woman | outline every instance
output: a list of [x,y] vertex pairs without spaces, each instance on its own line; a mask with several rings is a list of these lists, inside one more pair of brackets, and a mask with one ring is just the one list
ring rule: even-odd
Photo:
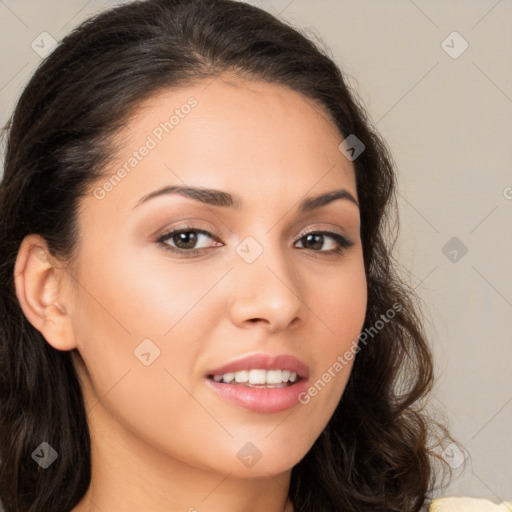
[[301,34],[261,9],[228,0],[152,0],[125,4],[91,18],[66,37],[42,64],[26,87],[11,119],[0,199],[1,252],[0,493],[6,511],[293,511],[426,511],[446,465],[434,447],[452,441],[444,428],[430,419],[423,407],[433,382],[433,364],[415,294],[397,277],[389,228],[395,202],[395,176],[391,156],[334,63]]

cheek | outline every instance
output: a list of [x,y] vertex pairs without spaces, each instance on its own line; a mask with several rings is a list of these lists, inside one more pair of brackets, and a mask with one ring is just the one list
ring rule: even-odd
[[367,282],[362,259],[354,259],[348,262],[345,270],[335,279],[324,279],[324,293],[318,293],[314,301],[318,318],[324,324],[325,332],[323,352],[332,362],[333,356],[344,352],[352,343],[357,340],[364,323],[367,305]]
[[[136,267],[120,257],[116,266],[98,268],[96,273],[81,277],[95,294],[80,292],[79,307],[73,316],[73,323],[78,342],[78,347],[100,396],[111,388],[129,371],[131,381],[140,382],[142,387],[161,390],[163,386],[172,387],[175,383],[164,370],[168,369],[181,382],[188,378],[201,347],[193,341],[207,335],[194,314],[194,307],[205,287],[194,289],[194,283],[182,272],[173,273],[172,278],[142,265]],[[138,396],[138,390],[134,389],[133,399]],[[158,393],[152,393],[156,399]]]
[[[136,249],[112,243],[110,249],[92,270],[85,269],[81,274],[80,281],[86,283],[87,293],[83,293],[84,302],[88,305],[82,316],[88,320],[84,330],[95,333],[99,339],[108,337],[118,340],[129,340],[128,344],[132,351],[138,343],[147,338],[164,342],[172,337],[183,338],[175,335],[187,325],[190,329],[190,320],[206,292],[215,284],[216,276],[207,270],[195,265],[193,272],[190,265],[172,263],[162,255],[155,259],[153,251]],[[84,260],[94,261],[91,255],[83,254]],[[117,245],[125,250],[116,250]]]
[[[218,278],[205,268],[192,271],[189,265],[174,265],[172,272],[170,263],[164,258],[145,261],[144,257],[130,257],[130,251],[121,251],[99,260],[102,264],[94,267],[93,271],[82,271],[80,279],[92,293],[80,289],[78,304],[73,320],[80,351],[85,363],[93,389],[93,401],[100,399],[117,417],[121,417],[141,434],[145,432],[158,438],[164,430],[171,436],[188,421],[206,428],[209,418],[185,390],[194,390],[193,373],[205,341],[210,336],[212,325],[219,321],[218,311],[212,309],[209,297],[202,298],[209,289],[213,288]],[[176,411],[182,411],[177,422]]]
[[346,272],[340,273],[339,277],[335,280],[326,281],[325,293],[317,294],[313,301],[318,319],[323,325],[325,335],[318,338],[315,352],[316,358],[316,371],[310,380],[310,386],[307,392],[301,399],[301,403],[311,409],[310,414],[315,415],[320,423],[325,425],[333,413],[345,389],[358,350],[358,339],[364,324],[367,305],[367,283],[362,259],[354,260],[346,268]]
[[[191,279],[178,272],[173,274],[172,281],[153,277],[158,271],[149,272],[140,267],[135,275],[132,268],[122,265],[122,258],[117,265],[83,277],[95,291],[95,298],[86,293],[81,293],[79,314],[75,312],[74,323],[79,343],[79,350],[85,363],[83,384],[86,389],[87,411],[102,425],[108,424],[121,436],[125,435],[124,430],[118,430],[118,424],[129,430],[135,437],[165,453],[172,453],[175,457],[199,464],[205,464],[200,452],[190,448],[191,441],[200,442],[206,431],[218,437],[226,434],[192,397],[191,373],[201,349],[200,343],[194,341],[206,338],[207,332],[199,326],[192,307],[197,301],[197,295],[189,286],[188,293],[178,293],[175,288],[181,285],[185,291]],[[121,278],[127,275],[134,276],[131,280]]]

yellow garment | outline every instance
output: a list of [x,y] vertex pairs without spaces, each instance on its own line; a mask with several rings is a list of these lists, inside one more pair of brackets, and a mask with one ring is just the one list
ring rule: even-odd
[[430,512],[512,512],[512,502],[504,502],[500,504],[495,504],[488,500],[484,499],[479,499],[464,497],[452,497],[448,498],[443,498],[434,500],[430,508]]

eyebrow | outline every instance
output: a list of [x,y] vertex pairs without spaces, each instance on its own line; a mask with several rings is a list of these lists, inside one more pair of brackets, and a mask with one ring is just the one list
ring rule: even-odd
[[[177,194],[214,206],[227,208],[242,209],[244,204],[243,200],[238,196],[219,190],[207,188],[175,185],[176,186],[168,186],[150,193],[142,197],[134,207],[134,209],[150,200],[163,195],[168,195]],[[298,208],[299,212],[306,213],[320,208],[336,200],[341,199],[347,200],[359,207],[359,204],[352,194],[345,189],[339,188],[322,194],[317,196],[307,198],[301,201]]]

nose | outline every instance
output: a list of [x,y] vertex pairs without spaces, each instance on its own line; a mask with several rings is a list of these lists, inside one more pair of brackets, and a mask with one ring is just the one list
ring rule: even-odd
[[307,318],[308,309],[301,296],[300,289],[300,277],[294,266],[292,261],[283,254],[271,257],[267,249],[257,260],[251,263],[239,261],[232,274],[232,278],[235,282],[235,290],[229,301],[229,311],[232,322],[243,329],[255,324],[263,325],[271,334],[288,328],[295,328]]

